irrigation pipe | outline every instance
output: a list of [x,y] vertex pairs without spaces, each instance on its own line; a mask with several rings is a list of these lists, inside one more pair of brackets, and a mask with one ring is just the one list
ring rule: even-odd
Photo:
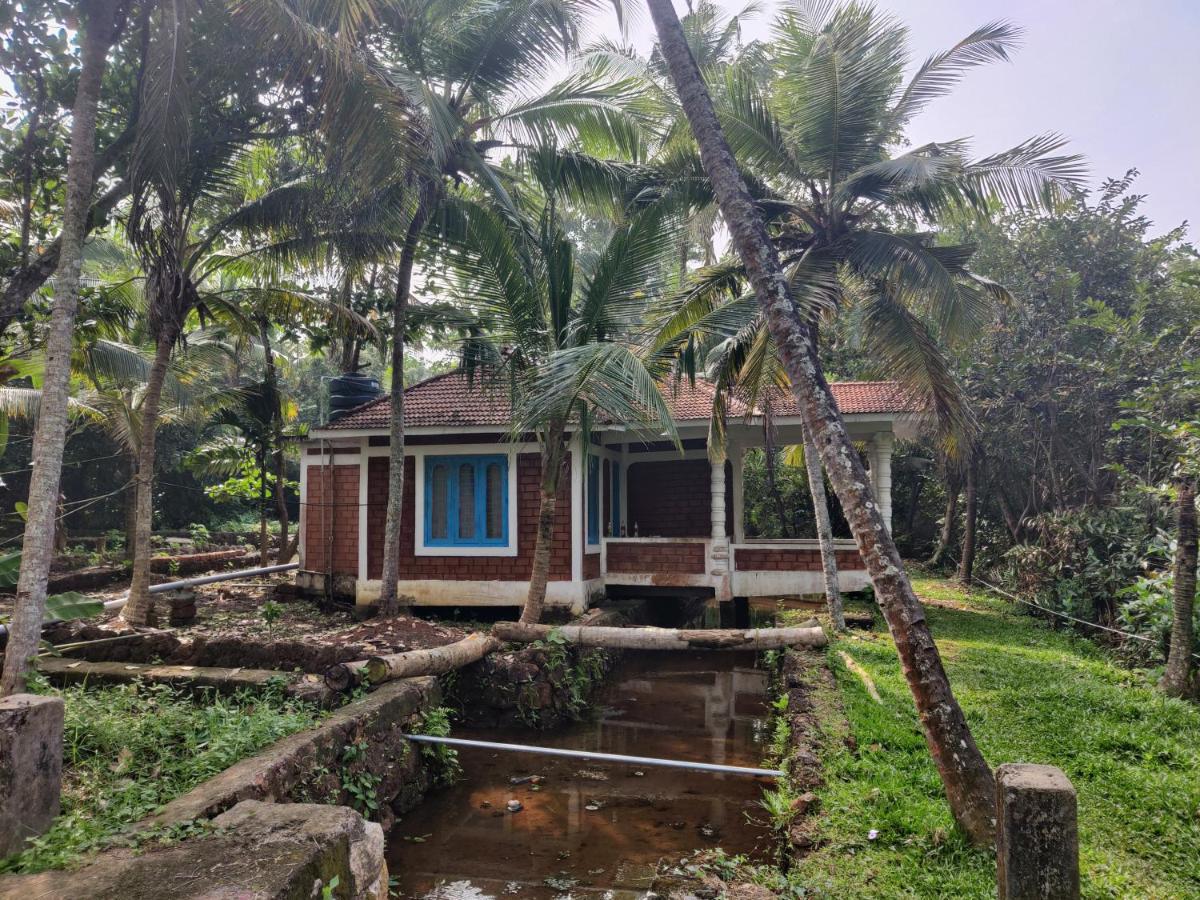
[[418,742],[513,752],[531,753],[552,756],[661,767],[760,777],[781,777],[785,774],[781,770],[734,766],[681,760],[676,760],[557,748],[532,746],[426,735],[404,734],[405,739]]
[[[1111,633],[1128,639],[1135,640],[1158,646],[1159,640],[1142,635],[1123,631],[1104,625],[1075,617],[1063,612],[1054,610],[1014,594],[975,575],[974,580],[988,588],[1010,599],[1051,615],[1079,624]],[[1200,654],[1192,653],[1195,659],[1200,660]]]

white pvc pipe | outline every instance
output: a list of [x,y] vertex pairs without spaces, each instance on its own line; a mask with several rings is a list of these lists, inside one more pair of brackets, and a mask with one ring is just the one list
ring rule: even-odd
[[418,742],[514,752],[521,752],[563,757],[596,760],[639,765],[675,768],[761,777],[781,777],[785,774],[780,770],[735,766],[680,760],[675,760],[559,748],[541,747],[426,735],[403,734],[406,739]]

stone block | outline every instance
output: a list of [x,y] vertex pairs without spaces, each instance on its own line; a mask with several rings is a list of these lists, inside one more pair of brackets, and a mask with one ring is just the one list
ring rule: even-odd
[[999,900],[1074,900],[1080,896],[1076,792],[1066,775],[1057,767],[1029,764],[1004,764],[996,769],[997,851],[997,886]]
[[294,900],[319,897],[338,878],[332,893],[339,900],[386,900],[388,877],[384,854],[385,842],[382,828],[347,807],[307,804],[277,804],[246,800],[214,820],[215,832],[170,846],[109,850],[77,869],[0,878],[0,897],[88,898],[92,900]]
[[64,706],[61,698],[26,694],[15,694],[0,700],[0,859],[19,852],[29,838],[43,834],[59,811],[62,773]]

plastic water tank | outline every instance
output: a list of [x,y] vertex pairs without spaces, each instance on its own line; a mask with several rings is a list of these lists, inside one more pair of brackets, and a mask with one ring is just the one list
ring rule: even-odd
[[329,379],[329,422],[335,422],[352,410],[380,396],[381,390],[378,379],[355,372],[349,372]]

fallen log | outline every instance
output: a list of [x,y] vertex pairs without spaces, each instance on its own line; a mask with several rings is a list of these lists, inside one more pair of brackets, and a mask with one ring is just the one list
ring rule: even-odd
[[581,645],[618,649],[667,650],[713,649],[728,650],[765,650],[796,646],[814,648],[827,646],[827,637],[820,627],[781,628],[736,630],[687,630],[650,627],[558,626],[497,622],[492,629],[492,635],[504,641],[527,643],[546,639],[553,631],[569,642]]
[[325,684],[333,690],[347,690],[361,682],[360,673],[365,673],[365,681],[376,684],[398,679],[426,675],[440,675],[473,663],[499,646],[499,641],[483,633],[475,632],[457,642],[442,646],[371,658],[367,660],[335,664],[325,672]]
[[365,674],[366,660],[354,661],[334,664],[327,669],[324,674],[324,682],[330,690],[341,692],[347,692],[358,686],[362,681]]

